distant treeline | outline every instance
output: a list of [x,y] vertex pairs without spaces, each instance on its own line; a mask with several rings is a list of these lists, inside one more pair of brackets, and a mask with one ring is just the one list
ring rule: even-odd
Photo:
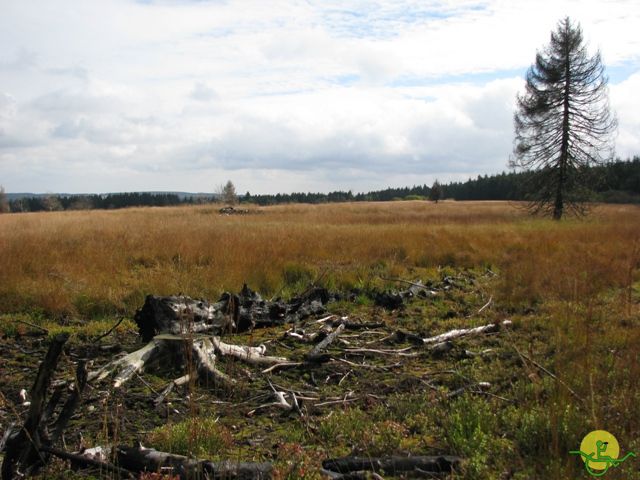
[[[458,200],[527,200],[527,185],[535,173],[525,172],[503,173],[495,175],[482,175],[464,182],[454,182],[441,185],[442,198]],[[594,196],[590,200],[617,203],[640,203],[640,157],[636,156],[631,160],[618,160],[602,167],[594,167],[583,173],[589,176]],[[299,193],[268,195],[252,195],[248,193],[241,198],[242,202],[253,203],[261,205],[272,205],[282,203],[319,203],[353,201],[379,201],[428,199],[431,191],[428,185],[400,188],[390,188],[383,190],[354,194],[350,191],[346,192],[337,191],[326,194],[318,193]]]
[[[52,195],[29,197],[9,201],[10,212],[26,212],[83,209],[114,209],[139,206],[170,206],[211,202],[215,196],[183,196],[167,193],[138,193],[134,192],[99,195]],[[630,160],[618,160],[604,166],[591,168],[582,173],[589,176],[593,195],[591,200],[613,203],[640,203],[640,156],[635,156]],[[424,185],[410,187],[393,188],[365,193],[357,193],[338,191],[327,193],[298,193],[267,195],[252,195],[248,192],[238,198],[241,203],[251,203],[261,205],[272,205],[284,203],[307,203],[314,204],[336,202],[411,200],[428,199],[432,188]],[[503,173],[495,175],[485,175],[462,182],[454,182],[441,185],[442,198],[457,200],[527,200],[526,186],[534,173],[526,172]]]
[[132,192],[128,193],[117,193],[101,195],[42,195],[17,199],[9,202],[11,212],[26,212],[93,209],[116,209],[139,206],[167,206],[200,203],[202,198],[187,197],[183,198],[176,194],[141,192]]

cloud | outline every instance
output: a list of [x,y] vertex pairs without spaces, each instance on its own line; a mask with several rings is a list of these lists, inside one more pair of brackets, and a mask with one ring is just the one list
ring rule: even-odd
[[637,93],[640,89],[640,68],[636,73],[630,76],[624,81],[614,85],[610,85],[610,99],[612,109],[616,112],[619,123],[616,152],[617,155],[623,158],[629,158],[640,155],[640,138],[637,133],[640,132],[640,117],[637,112],[640,112],[640,99]]
[[88,1],[48,0],[35,8],[23,2],[8,2],[0,19],[0,175],[10,190],[123,190],[122,177],[130,189],[145,190],[165,184],[170,189],[207,190],[232,174],[237,187],[257,192],[345,188],[367,190],[395,182],[424,183],[504,170],[512,146],[514,95],[523,86],[522,73],[534,60],[536,51],[545,45],[558,19],[567,14],[580,21],[593,50],[600,48],[606,61],[616,68],[616,84],[611,86],[611,102],[619,116],[618,154],[638,154],[639,106],[635,102],[640,64],[640,41],[634,31],[640,21],[640,6],[624,0],[609,1],[543,0],[536,2],[497,0],[307,1],[289,0],[257,1]]
[[21,71],[29,69],[36,66],[37,60],[37,56],[35,53],[24,48],[20,48],[14,55],[13,58],[5,59],[0,58],[0,72],[7,71]]
[[218,97],[217,93],[211,88],[204,83],[198,81],[194,86],[189,96],[191,99],[202,102],[208,102],[217,99]]

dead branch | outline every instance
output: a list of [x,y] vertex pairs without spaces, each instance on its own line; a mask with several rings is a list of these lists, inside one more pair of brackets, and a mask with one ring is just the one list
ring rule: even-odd
[[[175,388],[187,384],[192,378],[191,374],[187,374],[183,376],[170,382],[156,398],[154,401],[154,404],[156,407],[163,403],[165,399],[171,392]],[[197,372],[193,374],[197,376]]]
[[125,317],[121,317],[108,331],[102,334],[93,340],[93,343],[96,343],[101,340],[101,339],[106,337],[114,331],[125,319]]
[[66,428],[68,423],[80,402],[82,394],[87,382],[87,375],[88,375],[85,361],[80,361],[77,366],[76,373],[76,381],[71,387],[71,394],[65,403],[59,416],[54,424],[53,431],[51,438],[51,443],[54,444],[61,438],[63,433]]
[[25,325],[33,328],[40,331],[42,335],[48,335],[49,331],[45,328],[40,326],[23,320],[17,319],[13,319],[12,322],[14,323],[23,324]]
[[569,385],[543,366],[520,351],[516,346],[512,344],[513,347],[521,358],[524,364],[525,359],[555,380],[563,386],[577,399],[583,403],[585,403],[585,399],[579,396]]
[[478,310],[477,314],[479,314],[487,308],[492,304],[493,298],[491,295],[487,303]]
[[337,339],[340,334],[345,328],[344,324],[340,324],[332,333],[328,335],[309,352],[306,356],[306,361],[314,363],[319,363],[327,361],[330,357],[328,355],[322,354],[322,351],[326,349],[333,341]]
[[135,374],[143,370],[147,364],[160,355],[164,343],[159,339],[153,339],[143,347],[119,359],[113,361],[96,371],[88,373],[88,381],[101,381],[110,375],[118,371],[114,379],[113,388],[118,388]]
[[266,345],[261,345],[257,347],[242,346],[224,343],[219,337],[212,336],[210,340],[215,350],[224,356],[231,356],[239,359],[251,364],[260,365],[273,365],[287,361],[287,359],[282,357],[271,357],[265,355],[266,349]]
[[398,363],[387,365],[380,365],[382,366],[366,364],[362,363],[362,364],[357,363],[341,358],[336,358],[335,360],[346,364],[351,366],[374,370],[387,370],[400,367],[402,366],[402,363]]
[[38,373],[30,394],[31,402],[27,417],[21,429],[10,434],[5,445],[5,456],[3,460],[1,472],[2,480],[13,480],[17,475],[18,470],[27,476],[36,472],[47,462],[47,456],[41,452],[42,442],[47,439],[46,426],[41,425],[45,407],[46,395],[63,348],[70,335],[65,333],[56,336],[52,341],[42,363],[39,368]]
[[233,379],[215,367],[215,362],[214,345],[210,338],[206,338],[193,343],[192,348],[196,365],[196,369],[198,377],[210,377],[216,384],[220,384],[228,388],[234,386],[237,382]]
[[118,446],[117,451],[118,465],[130,471],[137,472],[160,472],[179,475],[181,479],[210,478],[218,478],[247,480],[270,479],[272,472],[272,467],[271,463],[234,462],[230,461],[214,462],[206,460],[199,460],[159,451],[139,445],[134,447]]
[[420,355],[419,353],[415,352],[410,353],[406,351],[411,350],[411,346],[406,348],[396,350],[392,349],[380,349],[358,348],[348,348],[344,350],[345,353],[350,354],[360,354],[364,355],[368,354],[389,355],[396,356],[411,357],[415,357]]
[[272,373],[280,369],[285,368],[289,368],[294,367],[301,366],[305,364],[304,362],[292,362],[286,361],[276,364],[275,364],[270,367],[266,369],[262,370],[262,373]]
[[[423,345],[435,344],[463,337],[472,336],[499,331],[501,324],[489,324],[487,325],[466,329],[455,329],[436,336],[422,339]],[[502,321],[502,326],[509,326],[512,322],[508,320]]]
[[125,478],[131,479],[135,478],[131,471],[106,462],[101,461],[82,453],[72,453],[52,447],[42,445],[41,450],[64,460],[69,460],[73,464],[83,467],[88,467],[108,472],[116,473]]
[[369,471],[394,475],[400,473],[407,472],[437,474],[440,473],[450,473],[459,467],[461,460],[458,456],[443,455],[441,456],[423,456],[401,457],[396,456],[384,457],[346,457],[335,459],[330,459],[323,461],[322,465],[325,470],[344,474],[352,472]]

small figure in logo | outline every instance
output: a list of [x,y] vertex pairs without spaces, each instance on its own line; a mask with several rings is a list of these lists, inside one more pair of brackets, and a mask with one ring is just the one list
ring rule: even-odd
[[[581,450],[575,451],[571,451],[568,453],[581,455],[588,473],[595,477],[603,476],[612,467],[616,467],[626,460],[630,457],[636,457],[635,452],[629,452],[622,458],[618,460],[619,446],[615,437],[607,432],[601,431],[592,432],[586,436],[581,445]],[[593,447],[594,436],[599,438],[595,443],[595,450],[590,453],[586,453],[582,450],[590,451],[589,444]],[[605,454],[609,446],[610,441],[614,442],[612,455]],[[609,441],[602,440],[603,437],[609,439]],[[597,435],[601,432],[607,435]]]

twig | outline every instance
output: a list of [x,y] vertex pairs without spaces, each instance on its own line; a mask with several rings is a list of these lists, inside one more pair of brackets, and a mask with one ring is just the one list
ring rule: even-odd
[[490,306],[493,300],[493,298],[491,295],[487,303],[479,309],[477,313],[479,314],[488,307]]
[[387,281],[391,281],[403,283],[421,288],[425,289],[426,290],[431,291],[431,288],[428,287],[422,284],[413,282],[398,278],[389,278],[381,276],[378,277],[381,279]]
[[357,400],[361,398],[359,397],[352,397],[350,396],[354,393],[350,391],[348,392],[347,392],[343,398],[335,400],[331,400],[319,403],[314,405],[315,406],[323,406],[342,403],[352,402]]
[[270,367],[263,370],[262,369],[262,373],[271,373],[282,368],[287,368],[291,367],[300,366],[304,364],[303,362],[280,362],[282,363],[275,364]]
[[525,359],[533,365],[548,375],[566,388],[573,396],[584,404],[587,402],[581,397],[563,381],[550,371],[540,364],[525,354],[520,351],[516,346],[513,341],[509,342],[519,356],[523,364],[526,365]]
[[344,323],[341,323],[337,328],[324,339],[314,347],[311,351],[306,354],[305,359],[310,362],[314,362],[319,363],[324,359],[324,356],[321,352],[325,349],[342,333],[345,328]]
[[339,387],[343,382],[352,372],[352,370],[350,370],[339,380],[338,385]]
[[47,335],[49,334],[49,330],[45,328],[26,321],[17,319],[13,319],[12,322],[26,325],[41,331],[43,334]]
[[136,375],[139,380],[148,388],[150,389],[153,394],[157,396],[161,394],[158,392],[137,372],[136,371]]
[[408,357],[415,357],[421,355],[416,352],[411,353],[407,353],[407,350],[411,349],[411,347],[395,350],[384,349],[386,350],[377,349],[361,348],[354,348],[344,349],[345,353],[350,354],[362,354],[371,353],[383,355],[394,355]]
[[[493,297],[491,295],[490,297],[486,304],[481,307],[477,312],[476,315],[478,315],[480,314],[487,308],[491,305],[493,301]],[[467,314],[465,318],[469,318],[473,316],[473,313],[472,313],[468,315]]]
[[92,343],[97,343],[98,341],[112,333],[125,319],[125,317],[121,317],[115,325],[113,326],[106,332],[95,339],[94,339]]
[[[318,324],[316,323],[323,323],[333,319],[334,318],[338,317],[337,316],[333,314],[317,320],[312,323]],[[344,317],[345,319],[347,318],[345,317]]]
[[358,367],[376,370],[386,370],[402,366],[402,363],[397,363],[389,365],[380,366],[365,364],[360,364],[353,362],[340,358],[335,358],[335,360],[339,361],[348,365]]

